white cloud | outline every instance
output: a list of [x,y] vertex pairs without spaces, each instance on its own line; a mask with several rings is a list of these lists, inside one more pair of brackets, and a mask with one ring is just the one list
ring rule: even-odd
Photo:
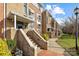
[[52,8],[52,13],[55,14],[61,14],[65,15],[65,13],[63,9],[57,6],[54,6],[53,10]]
[[46,8],[51,14],[52,12],[52,15],[61,14],[65,15],[65,13],[63,9],[56,5],[47,5]]
[[64,22],[61,20],[64,20],[64,18],[56,17],[56,14],[60,14],[65,15],[65,11],[60,7],[56,5],[47,5],[46,8],[51,14],[59,24],[62,24]]

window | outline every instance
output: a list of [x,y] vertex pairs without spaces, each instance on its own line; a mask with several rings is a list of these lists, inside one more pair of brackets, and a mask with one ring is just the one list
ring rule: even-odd
[[47,28],[47,31],[50,32],[51,32],[51,28]]
[[29,15],[33,15],[33,14],[29,8]]
[[48,28],[47,31],[50,31],[50,28]]
[[24,11],[26,15],[27,13],[27,4],[25,2],[24,7]]
[[41,16],[38,16],[38,22],[41,22]]
[[37,14],[38,19],[37,23],[38,21],[38,24],[41,24],[42,18],[40,14]]
[[17,20],[17,25],[16,26],[18,29],[23,28],[23,23],[18,21]]

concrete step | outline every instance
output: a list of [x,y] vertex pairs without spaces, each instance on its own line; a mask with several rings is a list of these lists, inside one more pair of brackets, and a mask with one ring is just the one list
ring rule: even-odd
[[29,35],[28,37],[31,41],[33,44],[33,45],[37,47],[37,50],[40,50],[40,46],[39,48],[38,44],[35,43],[32,38],[31,39]]
[[38,47],[38,45],[31,39],[30,39],[34,46]]

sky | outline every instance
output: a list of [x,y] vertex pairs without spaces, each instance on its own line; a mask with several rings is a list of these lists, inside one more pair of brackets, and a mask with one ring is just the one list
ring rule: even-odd
[[50,12],[52,16],[59,24],[63,24],[61,23],[65,20],[67,20],[67,18],[72,16],[73,14],[74,16],[74,12],[73,12],[75,7],[77,7],[75,6],[79,7],[79,3],[44,3],[44,8],[48,10],[49,12],[49,14]]

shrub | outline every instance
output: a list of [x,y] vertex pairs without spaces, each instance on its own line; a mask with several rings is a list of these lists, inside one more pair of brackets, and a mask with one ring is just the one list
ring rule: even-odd
[[49,38],[48,34],[46,33],[41,36],[46,40],[50,39]]
[[9,39],[11,40],[6,40],[8,47],[11,51],[16,47],[16,42],[17,41],[13,40]]
[[6,41],[5,41],[1,39],[0,40],[0,56],[11,56],[11,53],[8,48]]

